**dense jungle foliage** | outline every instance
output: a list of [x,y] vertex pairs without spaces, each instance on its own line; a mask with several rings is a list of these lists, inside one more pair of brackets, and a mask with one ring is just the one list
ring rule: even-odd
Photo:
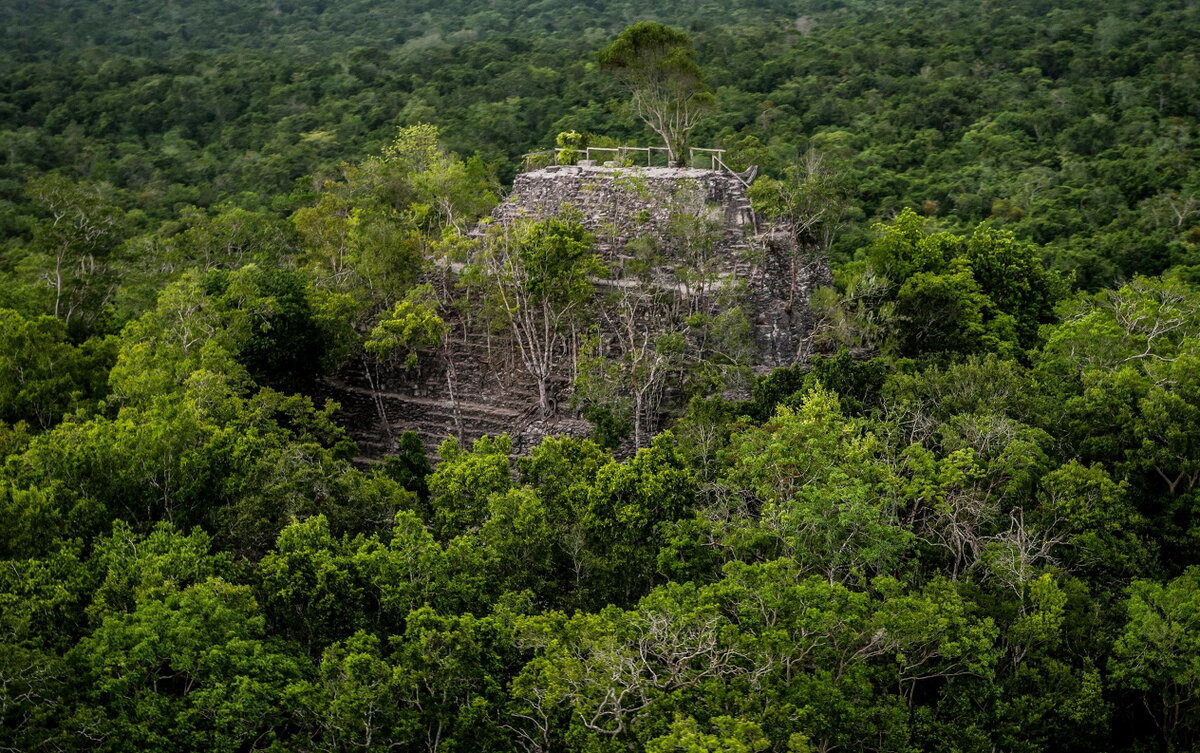
[[[1200,746],[1200,180],[1195,164],[1200,96],[1196,3],[1117,0],[710,2],[209,2],[19,2],[0,9],[0,523],[0,748],[25,751],[336,750],[719,753],[838,751],[1188,751]],[[523,154],[573,130],[602,145],[652,140],[596,56],[627,24],[650,16],[688,31],[715,101],[692,141],[726,148],[735,167],[758,164],[757,208],[833,259],[835,285],[816,294],[812,361],[758,376],[742,399],[718,389],[701,359],[678,368],[682,403],[669,426],[620,459],[600,441],[552,438],[517,458],[506,436],[442,444],[434,460],[407,434],[385,462],[366,466],[316,385],[349,362],[411,364],[444,338],[451,306],[427,273],[433,264],[466,259],[464,280],[484,292],[510,282],[472,275],[470,228],[493,207]],[[516,252],[542,272],[524,282],[526,300],[587,302],[599,263],[579,225],[564,217],[529,228]]]

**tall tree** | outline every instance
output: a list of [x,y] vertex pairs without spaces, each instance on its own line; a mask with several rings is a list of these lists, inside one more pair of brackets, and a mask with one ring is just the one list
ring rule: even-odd
[[467,274],[470,284],[480,284],[515,339],[522,366],[537,384],[540,408],[545,416],[552,411],[553,398],[551,380],[560,362],[560,354],[574,342],[573,333],[594,294],[592,279],[605,274],[604,264],[593,250],[593,237],[580,223],[570,218],[554,217],[538,222],[505,226],[483,243]]
[[68,326],[93,324],[110,301],[115,287],[110,278],[106,258],[119,240],[124,212],[113,204],[113,188],[105,184],[76,183],[58,174],[47,174],[29,182],[25,192],[48,218],[34,227],[32,248],[34,256],[26,261],[53,293],[52,313]]
[[714,107],[715,101],[704,82],[690,38],[687,34],[657,22],[643,21],[628,27],[598,55],[601,66],[618,77],[631,91],[634,110],[651,129],[663,138],[672,167],[679,165],[687,145],[687,136],[705,113]]

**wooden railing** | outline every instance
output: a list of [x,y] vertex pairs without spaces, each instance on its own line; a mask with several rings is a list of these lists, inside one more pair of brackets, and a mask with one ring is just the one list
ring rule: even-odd
[[[655,167],[654,158],[656,154],[662,155],[661,166],[667,166],[669,162],[669,151],[663,147],[644,147],[620,146],[618,147],[586,147],[584,151],[586,160],[595,160],[601,162],[612,161],[622,166],[626,165],[633,166],[634,162],[629,156],[640,153],[645,155],[645,167]],[[641,161],[640,157],[637,161],[640,165]]]
[[552,149],[529,153],[522,155],[522,163],[521,172],[527,172],[556,164],[556,158],[558,150]]
[[[583,159],[602,163],[612,163],[616,166],[643,166],[643,155],[645,167],[664,166],[669,165],[669,151],[664,147],[639,147],[633,146],[599,147],[589,146],[575,152],[582,152]],[[744,184],[748,185],[741,175],[731,169],[724,161],[725,149],[717,149],[690,147],[688,151],[688,167],[727,172],[739,178]],[[556,164],[558,155],[561,150],[551,149],[526,154],[522,156],[523,162],[522,171],[529,171]],[[631,159],[636,154],[637,160]]]

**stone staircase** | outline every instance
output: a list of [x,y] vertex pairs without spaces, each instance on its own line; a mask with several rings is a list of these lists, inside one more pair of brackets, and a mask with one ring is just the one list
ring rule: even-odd
[[[430,390],[393,391],[386,389],[374,389],[359,382],[340,377],[325,380],[329,396],[339,402],[343,420],[354,427],[354,435],[363,456],[374,457],[391,452],[393,438],[406,431],[415,431],[427,448],[434,449],[449,436],[457,436],[469,442],[482,435],[497,435],[519,431],[530,419],[531,407],[536,413],[536,402],[523,397],[519,392],[506,395],[504,400],[496,401],[497,392],[463,388],[463,395],[456,401],[445,395],[446,387],[432,395]],[[388,419],[385,425],[380,410]]]

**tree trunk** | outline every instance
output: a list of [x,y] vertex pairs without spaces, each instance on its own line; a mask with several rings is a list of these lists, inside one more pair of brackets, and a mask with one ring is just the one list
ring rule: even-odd
[[548,417],[550,413],[547,383],[547,378],[540,375],[537,379],[539,394],[539,405],[541,409],[541,414],[543,418]]
[[368,362],[364,356],[363,363],[363,369],[370,388],[373,402],[377,411],[378,417],[383,425],[388,445],[389,451],[395,451],[396,447],[391,424],[386,412],[386,408],[383,397],[377,386],[377,381],[374,377]]

